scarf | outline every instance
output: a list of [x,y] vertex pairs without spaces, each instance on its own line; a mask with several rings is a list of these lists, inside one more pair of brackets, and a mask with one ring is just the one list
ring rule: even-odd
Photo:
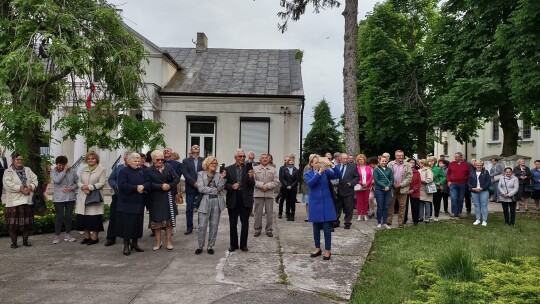
[[12,166],[13,170],[14,169],[18,176],[21,181],[21,185],[22,183],[23,187],[26,187],[27,185],[27,177],[24,168],[24,166],[22,166],[19,168]]

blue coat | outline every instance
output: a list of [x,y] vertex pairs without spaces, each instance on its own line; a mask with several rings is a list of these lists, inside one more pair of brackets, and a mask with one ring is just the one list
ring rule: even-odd
[[336,212],[329,186],[329,179],[338,179],[341,175],[339,168],[336,166],[332,169],[327,169],[321,174],[312,170],[308,170],[304,175],[304,179],[309,188],[308,217],[310,222],[327,222],[336,220]]
[[488,171],[484,169],[483,168],[479,177],[480,184],[478,187],[477,183],[478,184],[476,173],[476,167],[474,170],[470,172],[468,180],[468,185],[469,189],[477,188],[480,187],[484,191],[488,190],[488,189],[491,184],[491,177]]
[[138,185],[144,185],[144,191],[150,191],[151,185],[150,179],[146,169],[142,168],[134,169],[128,166],[122,169],[118,174],[118,179],[117,177],[119,191],[117,205],[117,210],[124,213],[135,214],[143,214],[145,203],[145,193],[140,193],[136,190]]

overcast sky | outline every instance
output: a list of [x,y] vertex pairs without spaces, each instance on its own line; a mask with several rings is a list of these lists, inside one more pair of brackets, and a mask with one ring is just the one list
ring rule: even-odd
[[[108,0],[122,10],[125,22],[148,39],[161,47],[193,47],[197,32],[204,32],[208,38],[209,48],[279,49],[299,49],[304,51],[302,73],[305,98],[304,123],[304,136],[309,130],[313,120],[312,115],[315,104],[324,98],[329,102],[333,117],[338,118],[343,112],[343,47],[344,19],[341,14],[344,7],[344,0],[341,7],[323,11],[318,14],[314,14],[311,7],[306,10],[306,14],[297,22],[289,22],[288,30],[283,35],[276,27],[281,20],[276,15],[281,9],[278,0],[144,0]],[[359,20],[365,18],[366,13],[371,12],[377,0],[359,0]]]

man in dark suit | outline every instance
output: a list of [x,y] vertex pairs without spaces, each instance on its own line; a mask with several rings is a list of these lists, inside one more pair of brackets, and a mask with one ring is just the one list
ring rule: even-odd
[[6,157],[3,155],[3,151],[1,146],[0,149],[0,190],[0,203],[1,201],[1,197],[3,189],[3,178],[4,172],[7,168],[8,170],[8,165]]
[[197,189],[197,173],[203,170],[202,166],[203,158],[199,156],[200,150],[199,145],[192,145],[190,156],[186,157],[182,162],[182,171],[184,175],[185,179],[186,207],[186,219],[187,229],[184,234],[191,234],[193,230],[193,205],[196,197],[199,193]]
[[[226,167],[226,179],[225,190],[227,191],[226,200],[226,204],[228,209],[230,228],[230,244],[229,251],[233,251],[239,248],[244,252],[248,251],[247,242],[249,230],[249,220],[254,200],[253,198],[255,182],[253,172],[253,168],[249,169],[245,164],[246,155],[244,149],[236,149],[234,154],[235,160],[235,164]],[[240,246],[238,244],[238,232],[237,230],[238,218],[240,218],[241,225]]]
[[[286,215],[287,221],[294,221],[296,197],[298,185],[299,178],[298,169],[294,166],[295,160],[295,155],[290,155],[287,159],[285,165],[280,168],[279,174],[279,178],[281,185],[281,190],[282,198],[284,197],[286,201]],[[281,218],[282,213],[282,205],[280,201],[280,207],[278,217]]]
[[354,164],[348,162],[348,153],[341,153],[341,165],[339,165],[341,173],[341,177],[339,181],[337,195],[338,193],[338,199],[336,203],[336,210],[337,222],[335,226],[338,227],[340,223],[341,212],[343,211],[345,215],[344,221],[345,229],[350,229],[353,214],[354,198],[354,185],[358,183],[360,177],[357,168]]

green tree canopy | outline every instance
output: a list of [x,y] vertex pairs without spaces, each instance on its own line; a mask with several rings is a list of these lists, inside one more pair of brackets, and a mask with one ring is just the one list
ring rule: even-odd
[[311,125],[312,127],[304,140],[303,149],[303,163],[308,164],[309,155],[314,154],[318,154],[324,156],[326,152],[343,152],[343,144],[341,138],[342,134],[337,129],[337,125],[331,115],[330,109],[327,102],[323,99],[314,107],[314,120]]
[[436,0],[391,0],[384,3],[376,5],[371,15],[361,22],[359,28],[358,51],[359,63],[357,77],[359,112],[361,150],[368,155],[376,155],[401,149],[409,155],[416,151],[423,158],[428,152],[428,139],[432,129],[429,119],[429,99],[425,74],[426,60],[424,52],[426,38],[436,17]]
[[434,120],[444,130],[450,130],[460,142],[468,141],[484,123],[498,119],[504,132],[502,156],[516,155],[519,137],[519,129],[517,120],[520,116],[529,120],[533,125],[540,126],[540,112],[538,105],[540,94],[540,71],[539,62],[540,46],[538,29],[540,25],[539,2],[531,0],[450,0],[442,4],[441,17],[430,40],[431,82],[430,92],[434,97]]
[[[55,109],[62,108],[65,114],[56,126],[65,130],[66,138],[74,139],[76,135],[84,135],[88,146],[97,146],[101,148],[140,147],[143,141],[153,146],[164,141],[159,132],[162,125],[149,120],[138,121],[130,112],[140,110],[142,103],[141,97],[143,65],[145,54],[144,47],[125,26],[113,7],[103,0],[2,0],[0,4],[0,104],[0,143],[12,150],[17,150],[28,156],[34,169],[39,173],[39,147],[49,145],[50,133],[44,131],[44,125]],[[81,82],[95,82],[97,89],[93,97],[94,106],[90,110],[85,107],[87,93],[82,94],[76,86]],[[109,136],[121,128],[118,138]]]

